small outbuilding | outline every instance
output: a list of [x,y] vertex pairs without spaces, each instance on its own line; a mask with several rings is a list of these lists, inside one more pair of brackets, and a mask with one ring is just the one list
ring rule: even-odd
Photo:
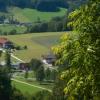
[[54,65],[54,64],[56,60],[56,59],[55,55],[51,54],[47,54],[49,55],[42,55],[42,62],[45,64],[52,65],[50,66]]
[[6,49],[13,48],[13,43],[6,38],[2,37],[0,37],[0,48],[5,48]]

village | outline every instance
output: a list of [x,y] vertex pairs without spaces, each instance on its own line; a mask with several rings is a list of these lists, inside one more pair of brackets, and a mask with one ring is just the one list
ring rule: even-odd
[[[30,66],[30,62],[26,62],[14,55],[14,51],[15,53],[17,49],[16,48],[16,47],[13,42],[4,37],[0,37],[0,52],[5,53],[7,51],[9,51],[11,58],[16,59],[16,62],[11,61],[11,65],[12,69],[14,69],[19,72],[22,71],[20,72],[25,72],[27,70],[31,72],[32,70],[33,69],[28,66]],[[53,54],[49,54],[47,55],[41,55],[41,57],[40,62],[43,63],[44,67],[45,70],[49,68],[51,70],[55,70],[57,69],[53,67],[56,60],[56,58]],[[6,64],[4,59],[3,61],[0,61],[0,65],[3,66],[7,65]]]

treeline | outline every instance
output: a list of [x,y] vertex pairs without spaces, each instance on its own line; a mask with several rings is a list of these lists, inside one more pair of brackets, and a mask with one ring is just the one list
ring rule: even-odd
[[[8,32],[7,32],[0,30],[0,34],[3,35],[10,35],[23,34],[32,33],[47,32],[56,32],[65,31],[69,31],[72,29],[69,27],[67,27],[68,20],[67,15],[66,16],[60,17],[59,16],[52,18],[49,22],[41,21],[41,20],[39,17],[36,22],[31,25],[24,25],[25,28],[26,26],[26,30],[21,33],[18,33],[17,29],[13,29]],[[16,25],[18,24],[10,23],[13,24],[17,27]]]
[[80,6],[82,4],[87,0],[73,0],[75,1],[71,0],[9,0],[3,1],[5,0],[0,0],[0,10],[2,11],[6,11],[7,7],[12,6],[17,6],[23,8],[28,8],[26,7],[30,8],[34,8],[41,11],[58,11],[60,6],[61,7],[62,7],[70,9],[70,10]]
[[49,22],[39,21],[33,25],[28,27],[27,28],[27,33],[41,32],[53,32],[64,31],[68,31],[72,29],[66,26],[68,25],[66,24],[68,21],[66,16],[62,16],[64,17],[56,17],[52,18]]

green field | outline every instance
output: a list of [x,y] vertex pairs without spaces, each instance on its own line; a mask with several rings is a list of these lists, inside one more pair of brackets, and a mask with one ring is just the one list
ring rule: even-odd
[[17,7],[12,7],[14,8],[9,8],[8,11],[10,14],[14,15],[14,18],[21,22],[36,22],[39,17],[41,21],[48,21],[52,18],[58,16],[64,16],[65,15],[67,10],[64,8],[60,8],[60,11],[56,12],[42,12],[35,9],[25,8],[22,9]]
[[58,35],[53,35],[49,36],[45,36],[41,37],[36,37],[34,38],[33,36],[33,41],[35,41],[35,42],[48,48],[52,47],[52,46],[57,44],[58,42],[59,44],[59,40],[60,36]]
[[42,90],[42,89],[37,88],[30,86],[29,86],[25,84],[13,81],[12,80],[12,85],[16,87],[18,89],[23,93],[33,94]]
[[[53,88],[53,83],[45,83],[44,81],[43,84],[40,85],[40,83],[36,81],[33,81],[33,80],[30,81],[30,80],[25,80],[26,79],[20,78],[18,77],[18,78],[16,78],[15,80],[12,80],[12,85],[21,91],[22,93],[29,93],[29,94],[33,94],[39,91],[46,90],[51,92],[52,88]],[[17,82],[17,81],[20,81],[20,82]],[[16,81],[16,80],[18,80]],[[23,82],[21,83],[21,82]],[[24,82],[26,82],[24,83]],[[29,83],[27,84],[27,83]]]
[[[34,24],[34,22],[38,22],[36,21],[40,19],[40,21],[46,22],[49,21],[54,17],[60,16],[64,16],[66,14],[67,10],[68,9],[62,8],[60,8],[60,11],[56,12],[42,12],[35,9],[27,8],[25,8],[21,9],[23,8],[14,7],[10,7],[9,9],[8,7],[8,12],[6,13],[4,12],[0,12],[0,16],[5,15],[7,19],[12,18],[13,15],[13,19],[18,21],[21,22],[28,22],[29,23],[30,22]],[[0,34],[3,34],[5,32],[9,33],[10,31],[15,30],[18,32],[16,33],[20,33],[18,34],[26,32],[27,28],[24,26],[12,25],[4,24],[0,24]]]
[[23,33],[28,29],[26,27],[22,26],[10,25],[6,24],[2,24],[1,23],[0,28],[1,33],[0,34],[2,34],[2,32],[7,32],[8,33],[13,30],[16,30],[18,34],[19,33]]
[[41,56],[44,54],[48,54],[50,52],[51,46],[56,45],[58,43],[60,36],[64,33],[62,32],[50,32],[46,33],[35,33],[29,34],[13,35],[4,36],[6,37],[10,40],[17,45],[21,46],[22,47],[26,45],[28,48],[27,50],[19,50],[18,52],[18,50],[14,52],[15,55],[21,59],[25,61],[29,61],[33,58],[41,59]]

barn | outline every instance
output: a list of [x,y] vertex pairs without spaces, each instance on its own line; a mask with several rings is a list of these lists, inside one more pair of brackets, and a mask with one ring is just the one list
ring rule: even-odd
[[0,37],[0,48],[5,48],[6,49],[13,48],[13,43],[6,38],[2,37]]
[[47,64],[51,66],[54,65],[54,64],[56,60],[56,59],[55,55],[51,54],[47,54],[49,55],[42,55],[42,62],[45,64]]

